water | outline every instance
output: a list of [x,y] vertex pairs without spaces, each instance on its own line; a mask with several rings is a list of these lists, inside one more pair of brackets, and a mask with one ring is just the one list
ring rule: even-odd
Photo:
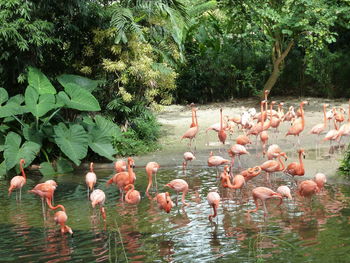
[[[160,191],[165,191],[164,185],[174,178],[183,178],[189,183],[190,191],[186,198],[190,206],[184,208],[176,207],[168,214],[159,210],[155,202],[148,199],[144,193],[147,183],[147,178],[144,168],[135,168],[137,178],[135,186],[142,194],[142,202],[136,206],[122,203],[115,186],[106,187],[106,181],[113,174],[113,170],[97,170],[98,179],[97,188],[104,190],[107,198],[106,204],[107,220],[104,224],[97,210],[93,210],[88,200],[84,178],[85,173],[80,173],[57,176],[53,178],[59,185],[55,193],[54,203],[65,205],[68,216],[68,225],[74,230],[74,236],[61,235],[59,228],[54,222],[52,210],[46,212],[46,221],[43,217],[40,198],[27,192],[38,183],[50,178],[42,178],[30,174],[22,193],[22,202],[16,202],[15,193],[9,198],[7,195],[8,181],[0,182],[0,262],[183,262],[330,262],[336,258],[338,262],[350,262],[350,221],[350,185],[334,181],[326,186],[325,190],[311,200],[303,200],[297,197],[292,201],[285,201],[281,207],[277,207],[278,200],[268,200],[268,216],[264,217],[262,209],[250,216],[245,211],[255,208],[250,193],[253,188],[264,184],[263,178],[256,178],[248,183],[243,191],[234,191],[217,187],[216,170],[202,165],[190,164],[188,173],[184,177],[180,166],[161,167],[158,173],[158,185]],[[212,212],[206,200],[207,192],[214,189],[218,189],[222,199],[217,218],[210,223],[207,216]],[[273,176],[273,188],[283,184],[293,187],[289,176],[279,174]],[[176,194],[168,189],[174,201]]]

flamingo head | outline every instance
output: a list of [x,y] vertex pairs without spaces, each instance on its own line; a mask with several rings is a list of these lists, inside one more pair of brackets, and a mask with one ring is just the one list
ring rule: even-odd
[[303,149],[298,149],[298,153],[303,155],[304,160],[305,158],[305,150]]
[[281,152],[279,155],[284,157],[285,159],[286,162],[288,158],[285,152]]
[[134,160],[130,157],[128,157],[128,162],[132,168],[135,168],[135,164]]
[[325,108],[329,107],[329,104],[323,104],[324,109]]
[[280,105],[278,106],[283,106],[285,104],[282,102],[278,104]]
[[303,101],[302,100],[301,105],[305,105],[308,104],[308,101]]
[[20,164],[25,164],[25,160],[23,158],[20,160]]
[[276,104],[276,101],[272,101],[271,103],[272,105]]

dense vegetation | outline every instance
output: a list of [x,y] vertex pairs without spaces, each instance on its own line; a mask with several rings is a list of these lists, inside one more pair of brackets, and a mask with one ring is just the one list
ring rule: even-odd
[[[159,135],[159,127],[152,112],[162,105],[175,103],[222,101],[237,97],[260,96],[262,89],[271,89],[274,94],[307,95],[333,97],[350,96],[348,85],[350,78],[350,29],[350,3],[346,0],[331,1],[327,0],[240,1],[224,0],[122,0],[118,1],[94,0],[41,1],[37,0],[0,0],[0,84],[3,104],[16,101],[24,112],[2,115],[1,138],[3,151],[10,131],[16,133],[16,140],[19,148],[22,141],[33,142],[23,130],[27,127],[41,132],[44,125],[72,127],[79,124],[87,132],[95,128],[84,126],[88,120],[89,125],[97,125],[97,115],[117,127],[118,132],[108,135],[109,154],[102,154],[102,158],[109,158],[113,155],[128,155],[156,149],[156,141]],[[87,91],[98,103],[98,109],[76,109],[70,103],[71,96],[62,82],[62,75],[95,83],[94,89]],[[74,159],[54,142],[48,133],[44,135],[40,150],[31,160],[51,162],[56,159],[66,158],[78,165],[83,158],[98,158],[101,154],[86,145],[86,153]],[[30,75],[34,71],[57,88],[58,93],[41,93],[31,84]],[[47,97],[55,105],[40,115],[32,110],[25,99],[28,93],[33,93],[34,104],[40,102],[42,96]],[[12,169],[5,152],[1,159],[2,171]],[[58,95],[67,92],[65,101]]]

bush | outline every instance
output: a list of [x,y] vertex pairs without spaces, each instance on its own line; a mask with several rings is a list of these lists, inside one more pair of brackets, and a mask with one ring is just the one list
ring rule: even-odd
[[341,160],[341,164],[339,168],[339,172],[343,175],[348,178],[350,178],[350,145],[349,145],[347,150],[342,161]]

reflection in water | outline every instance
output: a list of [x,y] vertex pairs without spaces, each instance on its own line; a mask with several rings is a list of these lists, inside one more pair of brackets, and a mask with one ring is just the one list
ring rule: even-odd
[[[140,205],[131,205],[121,202],[119,193],[114,187],[106,188],[105,183],[110,173],[96,173],[99,177],[97,185],[106,192],[107,221],[103,220],[98,209],[94,210],[86,199],[86,190],[84,181],[77,175],[57,177],[58,187],[55,195],[56,203],[63,203],[66,208],[70,223],[75,233],[73,238],[67,235],[62,235],[54,222],[52,212],[47,212],[45,221],[42,216],[40,200],[26,193],[22,195],[22,202],[18,203],[13,199],[8,199],[6,195],[6,183],[0,184],[0,256],[2,261],[35,262],[203,262],[255,262],[259,259],[269,261],[303,262],[302,258],[307,254],[313,262],[330,261],[334,255],[341,254],[350,243],[348,236],[350,211],[349,204],[350,186],[341,184],[327,185],[323,191],[311,199],[301,198],[295,195],[295,187],[289,178],[282,175],[276,175],[272,183],[273,190],[284,184],[294,188],[292,200],[285,200],[281,206],[277,206],[278,200],[267,201],[268,215],[264,217],[262,209],[250,216],[246,211],[254,207],[251,192],[255,187],[264,185],[263,176],[250,181],[239,191],[218,187],[215,171],[205,168],[192,167],[191,171],[184,176],[179,168],[159,169],[158,178],[159,191],[164,191],[160,188],[175,177],[184,179],[189,183],[190,191],[185,200],[191,204],[187,207],[175,206],[169,214],[159,210],[154,199],[155,192],[148,196],[143,194]],[[222,199],[218,212],[218,217],[212,222],[207,221],[211,210],[205,197],[215,186]],[[143,169],[135,169],[137,176],[136,189],[145,189],[148,180]],[[29,180],[24,192],[32,188],[36,182]],[[321,258],[319,250],[323,252]]]

